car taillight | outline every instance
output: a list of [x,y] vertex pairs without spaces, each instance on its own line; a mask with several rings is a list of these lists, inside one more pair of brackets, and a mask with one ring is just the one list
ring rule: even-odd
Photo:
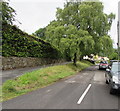
[[109,65],[107,64],[100,64],[101,66],[104,65]]

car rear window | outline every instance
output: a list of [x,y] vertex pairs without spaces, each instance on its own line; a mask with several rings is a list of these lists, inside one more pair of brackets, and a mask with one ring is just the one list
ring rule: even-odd
[[112,67],[112,69],[110,69],[114,72],[116,72],[120,71],[120,64],[113,64]]
[[108,64],[108,62],[106,61],[101,61],[100,63],[104,64]]

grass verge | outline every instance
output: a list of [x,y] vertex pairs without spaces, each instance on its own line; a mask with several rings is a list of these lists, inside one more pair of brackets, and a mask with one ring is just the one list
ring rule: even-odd
[[2,99],[0,101],[5,101],[10,99],[24,94],[37,89],[40,88],[47,86],[50,84],[55,82],[59,80],[69,76],[75,74],[80,71],[90,66],[91,65],[93,65],[89,62],[87,61],[83,61],[81,62],[77,62],[77,66],[74,66],[72,63],[64,65],[59,65],[45,68],[41,69],[26,73],[23,75],[16,78],[12,80],[7,80],[2,86]]

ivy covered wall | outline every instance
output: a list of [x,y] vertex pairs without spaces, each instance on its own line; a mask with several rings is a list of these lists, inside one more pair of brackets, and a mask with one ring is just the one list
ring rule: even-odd
[[48,43],[42,40],[41,39],[34,36],[29,35],[26,33],[22,31],[18,28],[16,26],[12,26],[6,23],[3,23],[2,26],[2,56],[7,57],[12,57],[10,56],[19,57],[30,57],[47,58],[56,59],[61,58],[61,54],[55,47]]

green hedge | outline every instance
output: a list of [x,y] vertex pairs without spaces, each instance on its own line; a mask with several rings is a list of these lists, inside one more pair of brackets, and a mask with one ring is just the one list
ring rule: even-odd
[[26,57],[33,57],[48,58],[52,58],[57,59],[61,57],[61,53],[54,47],[50,44],[34,36],[29,35],[26,33],[22,31],[18,28],[16,26],[12,26],[8,24],[2,24],[2,56],[9,57],[9,56]]

